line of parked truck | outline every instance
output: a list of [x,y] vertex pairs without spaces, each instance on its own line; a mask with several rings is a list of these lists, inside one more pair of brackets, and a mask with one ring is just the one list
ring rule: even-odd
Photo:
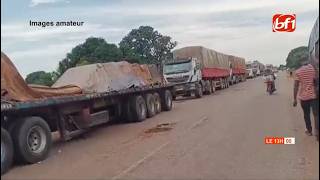
[[172,107],[172,101],[178,96],[189,96],[193,94],[199,98],[206,94],[211,94],[217,89],[223,89],[235,84],[246,80],[245,58],[228,55],[200,46],[193,46],[179,49],[173,51],[173,59],[164,65],[163,72],[156,70],[150,65],[144,65],[130,64],[124,61],[80,66],[69,69],[62,75],[52,87],[33,86],[26,84],[10,60],[5,54],[1,52],[1,174],[5,173],[10,167],[14,160],[29,164],[35,163],[47,159],[52,143],[51,133],[58,131],[62,140],[66,141],[87,131],[94,126],[112,121],[140,122],[154,116],[162,111],[170,111]]
[[[28,86],[24,81],[10,60],[5,54],[1,52],[1,174],[5,173],[10,167],[14,159],[26,163],[34,163],[44,160],[48,155],[52,142],[51,132],[59,131],[62,140],[68,140],[77,135],[87,131],[93,126],[115,120],[125,120],[131,122],[140,122],[163,111],[170,111],[172,107],[172,99],[180,95],[190,96],[193,92],[199,99],[203,93],[210,94],[218,88],[222,89],[239,82],[246,80],[248,69],[253,68],[246,66],[244,58],[228,55],[199,46],[183,48],[173,51],[174,59],[164,66],[163,75],[158,73],[151,67],[137,65],[131,66],[124,62],[117,64],[97,64],[69,69],[58,83],[61,87],[46,87]],[[319,64],[319,19],[318,17],[309,38],[309,56],[317,68]],[[74,83],[81,87],[67,85]],[[268,69],[274,67],[266,65]],[[70,79],[67,74],[72,74]],[[261,74],[260,66],[258,74]],[[80,79],[75,79],[78,75]]]
[[173,94],[173,98],[180,96],[190,96],[193,94],[199,98],[204,94],[211,94],[217,89],[221,89],[228,88],[229,86],[246,80],[245,67],[245,59],[243,58],[218,52],[217,51],[200,46],[192,46],[179,49],[173,51],[173,58],[172,62],[168,62],[164,67],[164,77],[170,84],[174,84]]

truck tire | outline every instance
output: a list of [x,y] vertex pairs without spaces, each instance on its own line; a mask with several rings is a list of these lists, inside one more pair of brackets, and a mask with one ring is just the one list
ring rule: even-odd
[[201,98],[203,96],[203,92],[202,85],[200,84],[196,84],[195,96],[198,98]]
[[213,93],[216,91],[215,82],[211,81],[210,84],[211,84],[212,92]]
[[145,95],[145,99],[147,110],[147,116],[148,118],[152,117],[156,114],[155,105],[155,99],[153,95],[153,94],[148,93],[148,94]]
[[[172,91],[172,99],[175,100],[176,100],[177,96],[177,93],[174,91]],[[160,97],[159,93],[157,93],[159,96]],[[160,99],[161,101],[161,98]]]
[[160,95],[158,93],[154,93],[154,96],[153,94],[155,101],[155,110],[156,114],[160,113],[161,111],[161,102]]
[[225,87],[224,79],[222,78],[220,78],[220,89],[224,89]]
[[6,129],[1,128],[1,175],[5,173],[10,169],[13,159],[13,143],[10,135]]
[[229,82],[227,78],[225,80],[226,88],[229,88]]
[[229,82],[229,86],[232,86],[233,84],[233,77],[231,77]]
[[240,83],[239,82],[239,78],[240,77],[236,76],[236,84]]
[[139,95],[135,96],[130,99],[130,110],[133,122],[141,122],[145,120],[147,116],[147,108],[146,103],[143,97]]
[[51,131],[47,123],[42,118],[38,117],[29,117],[18,120],[16,125],[13,131],[13,141],[15,149],[15,153],[17,157],[17,160],[26,163],[30,163],[30,164],[38,162],[46,159],[49,153],[52,143]]
[[209,85],[209,88],[207,94],[209,95],[213,93],[213,91],[211,85]]
[[208,95],[212,94],[212,87],[210,86],[212,86],[210,81],[206,81],[205,83],[206,89],[205,87],[206,91],[205,89],[205,94]]
[[175,100],[176,100],[176,96],[174,95],[172,95],[172,99]]
[[166,111],[170,111],[172,108],[172,95],[170,91],[168,90],[164,90],[161,94],[161,101],[162,109]]
[[121,108],[121,113],[120,118],[122,122],[126,122],[129,123],[133,121],[132,118],[131,111],[129,110],[131,110],[129,101],[124,101],[123,103],[122,101]]

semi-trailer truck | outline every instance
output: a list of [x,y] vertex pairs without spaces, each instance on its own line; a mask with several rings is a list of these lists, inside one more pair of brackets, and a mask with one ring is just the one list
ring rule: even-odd
[[[318,16],[309,36],[308,49],[309,59],[310,57],[311,62],[317,73],[315,74],[317,75],[316,77],[315,86],[317,98],[317,103],[319,103],[319,16]],[[315,118],[316,126],[316,138],[318,142],[319,140],[319,116],[318,114]]]
[[[5,54],[1,53],[1,174],[8,171],[14,159],[24,163],[35,163],[46,159],[49,153],[52,143],[52,132],[58,131],[62,139],[67,141],[76,136],[87,131],[92,127],[101,124],[106,123],[112,120],[117,121],[139,122],[153,116],[162,111],[170,111],[172,107],[172,86],[160,81],[153,81],[155,78],[160,79],[164,79],[155,77],[156,72],[148,68],[137,65],[133,66],[126,62],[85,65],[69,69],[55,84],[53,88],[37,86],[28,86],[17,71],[13,64]],[[73,83],[77,86],[67,86]],[[73,87],[81,87],[79,93],[79,89]],[[60,84],[63,88],[59,88]]]
[[251,62],[252,61],[246,62],[246,68],[248,73],[247,74],[247,78],[254,78],[254,77],[262,75],[265,67],[264,66],[263,64],[256,60],[253,61]]
[[186,96],[190,96],[193,94],[199,98],[204,94],[211,94],[218,88],[222,89],[227,88],[231,85],[245,80],[245,59],[239,57],[228,55],[200,46],[191,46],[178,49],[173,51],[173,59],[169,62],[164,65],[164,69],[163,71],[164,77],[168,83],[174,85],[173,98],[175,98],[180,95]]

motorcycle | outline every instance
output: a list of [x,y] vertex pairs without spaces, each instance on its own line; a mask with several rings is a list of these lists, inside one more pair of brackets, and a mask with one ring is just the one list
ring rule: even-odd
[[264,82],[267,84],[267,92],[270,94],[268,95],[272,95],[273,91],[274,93],[273,82],[269,80],[269,81]]

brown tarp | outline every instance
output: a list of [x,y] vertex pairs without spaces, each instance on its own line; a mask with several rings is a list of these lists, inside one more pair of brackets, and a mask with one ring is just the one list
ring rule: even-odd
[[161,75],[160,68],[153,64],[148,64],[148,68],[150,72],[153,82],[159,83],[164,82],[162,77],[164,76]]
[[57,96],[64,95],[77,94],[81,94],[82,92],[82,90],[78,87],[73,85],[69,85],[63,86],[57,88],[51,87],[46,86],[32,85],[29,84],[28,86],[38,93],[40,93],[44,96],[46,97]]
[[235,68],[245,68],[245,59],[243,58],[238,57],[221,53],[214,50],[210,49],[200,46],[190,46],[188,47],[181,48],[173,51],[173,55],[174,59],[179,60],[181,60],[192,57],[197,59],[200,63],[202,67],[209,68],[221,68],[226,69],[230,68],[230,64]]
[[51,88],[47,87],[29,87],[21,76],[16,68],[9,58],[1,51],[1,99],[9,100],[14,101],[26,101],[35,99],[48,97],[65,95],[80,94],[81,90],[79,87],[71,85],[66,86],[62,87]]
[[[125,61],[119,61],[121,62],[100,63],[81,66],[76,67],[68,69],[53,85],[53,87],[64,86],[72,83],[73,84],[79,86],[85,93],[98,92],[115,91],[132,87],[143,86],[160,83],[159,78],[152,78],[156,76],[154,70],[150,71],[148,65],[131,64]],[[160,75],[157,76],[160,77]]]
[[238,57],[234,56],[232,56],[230,55],[228,59],[232,67],[238,69],[245,69],[245,59],[243,58]]

